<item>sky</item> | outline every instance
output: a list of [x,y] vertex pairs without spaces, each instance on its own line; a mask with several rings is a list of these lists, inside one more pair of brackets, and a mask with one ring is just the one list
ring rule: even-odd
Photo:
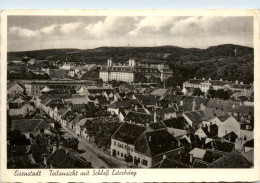
[[132,16],[46,16],[8,16],[8,22],[7,29],[8,37],[8,51],[21,51],[36,50],[56,48],[71,48],[86,49],[104,46],[159,46],[170,45],[188,48],[205,48],[212,46],[223,44],[235,44],[253,47],[253,17],[225,17],[195,16],[191,17],[185,16]]

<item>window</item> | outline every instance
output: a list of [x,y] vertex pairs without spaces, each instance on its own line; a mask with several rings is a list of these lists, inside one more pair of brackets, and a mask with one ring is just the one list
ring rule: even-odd
[[118,142],[118,147],[120,147],[120,144]]
[[119,155],[119,151],[118,150],[117,155]]
[[225,130],[225,134],[227,134],[227,130]]
[[244,140],[246,141],[247,140],[247,136],[245,134],[244,136]]
[[143,160],[143,163],[142,164],[146,166],[147,166],[147,160]]
[[114,141],[114,145],[116,146],[116,141]]
[[123,153],[121,153],[121,157],[123,157]]

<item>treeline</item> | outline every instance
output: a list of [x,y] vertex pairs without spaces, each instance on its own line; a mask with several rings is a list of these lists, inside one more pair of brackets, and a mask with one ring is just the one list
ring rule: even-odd
[[210,78],[213,80],[217,80],[221,79],[231,81],[239,80],[241,82],[248,84],[252,83],[254,80],[254,64],[250,57],[244,59],[243,62],[238,62],[238,58],[232,57],[223,61],[219,60],[215,60],[210,62],[186,63],[177,62],[170,65],[170,67],[173,71],[173,76],[168,79],[166,83],[169,86],[177,86],[177,85],[181,86],[183,82],[195,77],[198,79],[204,78],[206,79]]
[[49,80],[50,78],[48,74],[47,73],[41,74],[36,74],[30,71],[28,72],[22,72],[18,74],[19,73],[8,73],[7,75],[7,79],[10,80],[17,80],[21,79],[28,80]]

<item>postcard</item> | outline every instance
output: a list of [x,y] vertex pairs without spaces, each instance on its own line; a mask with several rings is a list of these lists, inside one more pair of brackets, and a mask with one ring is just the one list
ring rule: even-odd
[[4,10],[1,16],[1,34],[2,38],[1,55],[1,178],[2,182],[70,182],[106,182],[110,181],[123,182],[179,182],[256,181],[260,180],[259,167],[259,113],[259,73],[259,10]]

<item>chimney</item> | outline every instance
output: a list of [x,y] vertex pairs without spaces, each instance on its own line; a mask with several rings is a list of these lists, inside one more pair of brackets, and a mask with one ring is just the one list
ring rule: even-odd
[[220,81],[223,81],[222,77],[221,79],[220,77]]
[[180,101],[180,106],[183,106],[183,100]]
[[57,149],[57,145],[55,141],[53,145],[53,149],[52,153],[54,153]]
[[148,136],[148,141],[151,142],[152,141],[152,137],[150,136]]
[[157,120],[157,113],[155,109],[154,116],[154,121],[156,124]]
[[193,78],[196,79],[196,77]]
[[163,160],[167,158],[167,155],[165,154],[163,154]]
[[236,80],[235,83],[238,84],[238,80]]
[[191,153],[190,155],[190,163],[192,163],[193,159],[193,155]]
[[243,82],[240,82],[241,85],[243,85]]
[[202,79],[205,80],[204,76]]
[[137,107],[138,108],[136,104],[135,106],[135,111],[137,111]]
[[211,80],[211,78],[207,79],[210,80]]
[[212,125],[208,125],[208,132],[210,132],[211,128],[210,126]]

